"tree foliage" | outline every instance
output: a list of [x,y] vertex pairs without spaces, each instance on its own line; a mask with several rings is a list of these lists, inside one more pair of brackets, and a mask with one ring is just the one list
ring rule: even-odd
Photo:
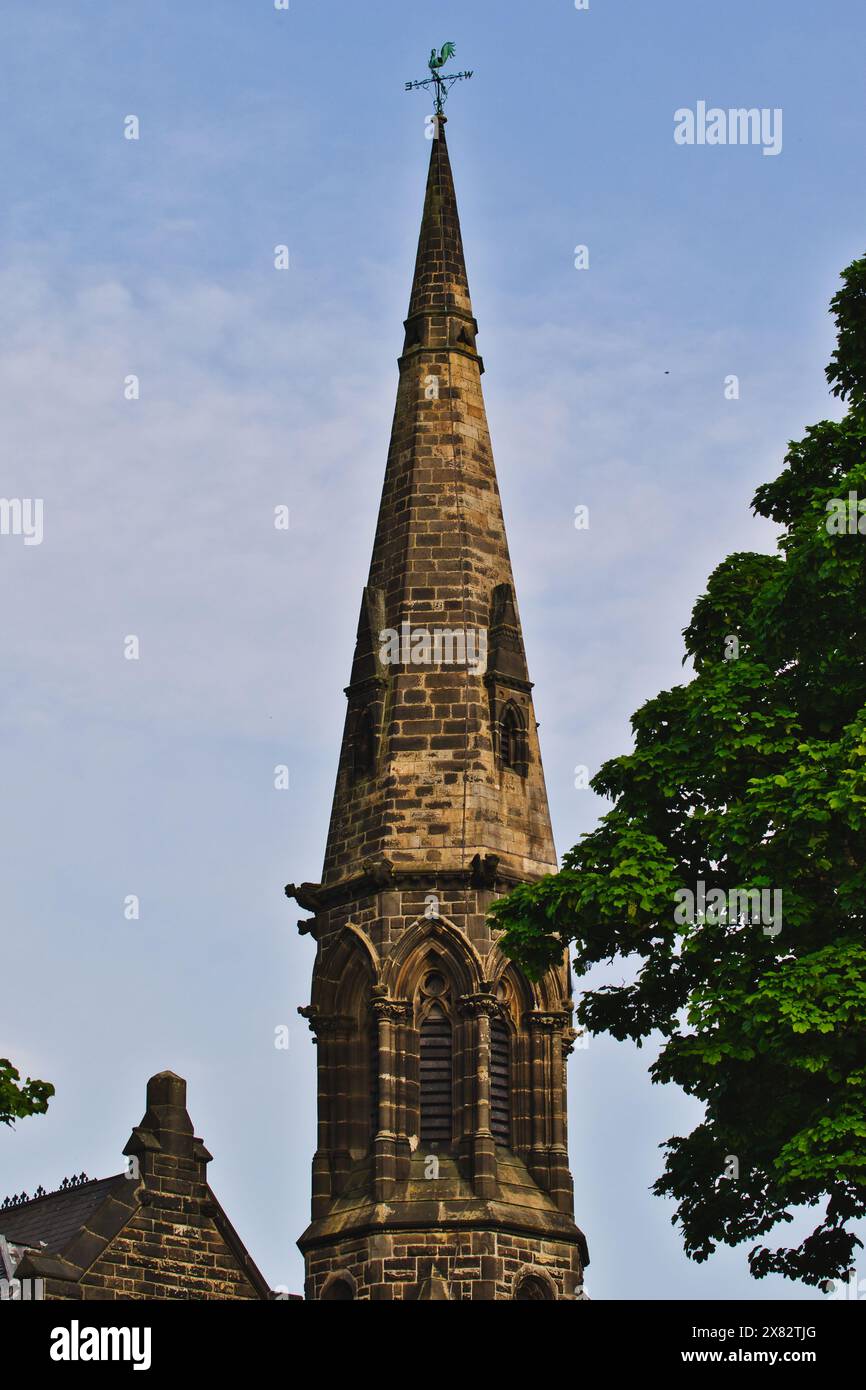
[[36,1114],[43,1114],[47,1111],[49,1098],[56,1092],[54,1086],[46,1081],[28,1079],[22,1085],[19,1072],[8,1059],[0,1058],[0,1122],[12,1126],[16,1119]]
[[[650,1074],[656,1082],[674,1082],[704,1104],[704,1119],[689,1135],[669,1138],[655,1193],[673,1198],[687,1254],[704,1261],[718,1245],[755,1241],[803,1205],[819,1208],[814,1232],[792,1249],[755,1245],[748,1256],[753,1276],[779,1273],[814,1285],[846,1274],[859,1241],[851,1224],[866,1208],[866,258],[851,264],[831,305],[839,333],[827,380],[848,409],[842,422],[822,421],[789,446],[781,476],[757,490],[752,509],[782,526],[777,555],[734,553],[713,572],[683,636],[695,677],[645,703],[632,719],[635,751],[605,763],[591,785],[614,806],[564,858],[561,873],[519,888],[492,909],[504,950],[535,977],[574,942],[578,972],[618,956],[635,958],[635,981],[585,992],[577,1019],[588,1030],[639,1043],[657,1031],[664,1041]],[[710,891],[781,890],[781,930],[721,909],[677,921],[676,895],[703,882]],[[829,530],[829,517],[853,495],[853,529]],[[733,1156],[740,1176],[727,1177]]]

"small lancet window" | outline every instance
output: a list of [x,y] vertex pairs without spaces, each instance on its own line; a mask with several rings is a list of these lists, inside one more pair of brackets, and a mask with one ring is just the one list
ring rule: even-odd
[[362,712],[357,722],[353,744],[353,769],[356,777],[369,775],[374,771],[376,756],[376,733],[371,711],[367,709]]
[[506,706],[500,721],[500,761],[502,766],[525,776],[527,769],[527,743],[525,729],[521,715],[513,703],[509,702]]

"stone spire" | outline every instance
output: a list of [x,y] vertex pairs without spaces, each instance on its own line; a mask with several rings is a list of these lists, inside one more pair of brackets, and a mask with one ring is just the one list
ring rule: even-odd
[[[323,879],[326,884],[341,879],[364,859],[386,859],[395,866],[419,863],[464,868],[476,856],[497,855],[503,873],[516,879],[555,868],[555,856],[513,579],[480,380],[482,373],[444,124],[441,116],[432,147],[387,466],[367,587],[363,597]],[[393,634],[389,648],[382,633]]]
[[495,896],[553,870],[555,858],[527,667],[481,386],[482,372],[442,116],[431,156],[385,479],[367,586],[363,593],[322,882],[288,886],[285,892],[315,916],[298,925],[317,942],[311,1004],[301,1010],[317,1039],[318,1137],[312,1168],[312,1222],[300,1240],[311,1300],[580,1298],[587,1243],[574,1223],[566,1135],[565,1059],[574,1039],[567,963],[532,983],[502,956],[487,916]]
[[418,316],[451,312],[465,315],[475,328],[470,297],[456,198],[445,133],[446,116],[434,118],[435,137],[431,143],[431,156],[407,324]]

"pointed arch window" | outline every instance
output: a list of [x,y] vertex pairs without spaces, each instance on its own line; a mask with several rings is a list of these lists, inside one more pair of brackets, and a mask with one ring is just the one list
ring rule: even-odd
[[376,730],[372,712],[369,708],[362,711],[357,720],[353,742],[353,770],[355,777],[369,776],[374,771],[376,758]]
[[338,1277],[327,1284],[322,1294],[322,1301],[354,1301],[355,1297],[354,1289],[348,1278]]
[[490,1126],[496,1143],[511,1147],[511,1037],[507,1023],[501,1018],[494,1018],[491,1023],[490,1038]]
[[554,1301],[555,1297],[554,1291],[549,1279],[539,1274],[527,1274],[521,1278],[514,1294],[515,1301]]
[[449,1145],[452,1140],[452,1096],[453,1050],[451,1022],[440,1005],[434,1002],[421,1024],[420,1035],[420,1138],[423,1145]]
[[521,712],[512,700],[505,705],[500,722],[499,752],[501,765],[518,773],[522,776],[526,775],[528,768],[527,738],[525,723]]

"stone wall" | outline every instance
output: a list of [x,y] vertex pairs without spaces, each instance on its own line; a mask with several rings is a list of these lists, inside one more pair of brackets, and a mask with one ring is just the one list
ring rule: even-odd
[[342,1279],[350,1286],[352,1297],[359,1300],[393,1300],[444,1299],[453,1300],[514,1300],[525,1281],[533,1287],[532,1295],[557,1300],[583,1298],[581,1264],[577,1245],[510,1234],[503,1230],[439,1232],[427,1229],[415,1232],[395,1231],[349,1241],[335,1249],[307,1252],[306,1299],[334,1298],[333,1285]]
[[176,1299],[261,1299],[239,1263],[238,1254],[231,1249],[216,1225],[207,1186],[198,1179],[193,1162],[171,1158],[159,1161],[142,1196],[142,1206],[106,1247],[78,1284],[84,1298],[111,1299],[167,1298]]

